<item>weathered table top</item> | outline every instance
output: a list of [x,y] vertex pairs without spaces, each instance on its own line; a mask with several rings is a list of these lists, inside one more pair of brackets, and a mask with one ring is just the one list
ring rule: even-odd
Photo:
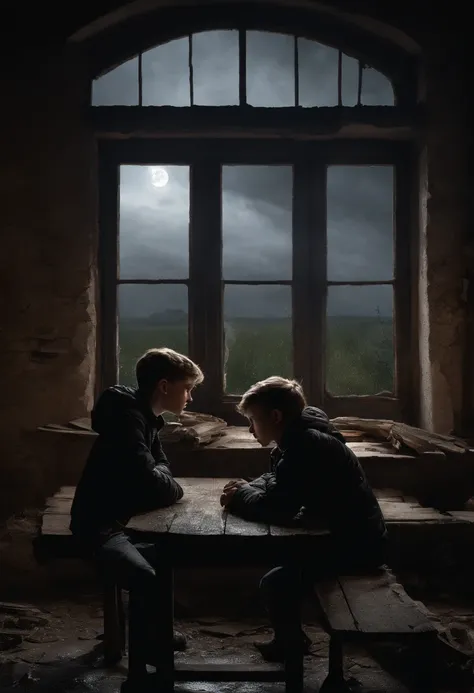
[[[229,480],[225,478],[181,478],[177,480],[184,489],[184,498],[174,505],[132,518],[127,527],[133,531],[160,537],[164,535],[205,536],[231,536],[248,537],[305,535],[312,536],[329,534],[326,529],[305,529],[298,527],[290,528],[246,521],[229,513],[220,506],[219,500],[224,486]],[[42,536],[70,535],[69,525],[71,505],[75,487],[63,487],[57,494],[48,500],[42,523]]]
[[[245,521],[223,510],[218,501],[227,478],[194,478],[177,478],[185,492],[184,498],[176,505],[133,518],[128,527],[150,541],[168,542],[169,546],[179,548],[180,554],[193,551],[192,562],[196,561],[196,553],[202,550],[208,554],[235,551],[242,556],[246,551],[258,555],[259,551],[263,554],[274,549],[298,553],[323,547],[329,536],[326,530],[295,527],[291,528]],[[438,541],[441,528],[443,537],[456,536],[458,531],[474,527],[474,513],[442,513],[432,508],[421,506],[415,498],[404,496],[400,491],[393,489],[376,489],[375,492],[386,520],[390,535],[394,541],[416,545],[420,542]],[[43,515],[40,536],[36,544],[37,552],[41,546],[41,560],[79,556],[80,551],[69,529],[71,505],[75,490],[74,486],[64,486],[47,501]]]
[[[315,540],[319,546],[331,537],[327,529],[292,527],[286,527],[246,521],[229,513],[221,507],[219,501],[223,487],[230,479],[216,478],[181,478],[177,481],[183,486],[184,498],[174,505],[132,518],[127,527],[132,533],[138,533],[143,540],[158,543],[162,550],[168,550],[175,564],[194,564],[203,562],[226,563],[248,559],[248,564],[283,553],[297,558],[315,546]],[[74,493],[74,487],[63,487],[60,492],[48,500],[48,504],[43,516],[41,535],[42,542],[50,546],[50,554],[68,555],[68,546],[73,538],[69,529],[71,503]]]
[[[249,537],[282,536],[319,536],[329,534],[323,529],[308,529],[297,527],[282,527],[261,523],[248,522],[225,511],[218,502],[223,488],[229,479],[223,478],[179,478],[178,481],[184,489],[184,498],[175,505],[132,518],[128,526],[132,530],[146,534],[160,536],[164,535]],[[413,498],[403,497],[400,492],[392,489],[381,489],[375,491],[388,525],[411,523],[409,524],[444,523],[455,522],[457,518],[442,513],[432,508],[423,507]],[[69,528],[71,504],[76,487],[62,487],[58,493],[48,499],[42,520],[41,536],[46,537],[61,537],[66,538],[71,535]]]

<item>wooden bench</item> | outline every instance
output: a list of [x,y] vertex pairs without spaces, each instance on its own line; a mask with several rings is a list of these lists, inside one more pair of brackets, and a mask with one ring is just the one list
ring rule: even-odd
[[417,648],[420,654],[427,659],[419,669],[420,690],[429,693],[436,690],[432,668],[427,660],[434,653],[434,646],[437,636],[436,628],[417,604],[407,594],[388,569],[382,569],[372,575],[349,576],[318,583],[315,587],[315,592],[320,609],[323,625],[330,637],[328,675],[319,693],[339,693],[350,689],[344,678],[343,646],[344,642],[358,642],[365,644],[376,641],[406,642]]

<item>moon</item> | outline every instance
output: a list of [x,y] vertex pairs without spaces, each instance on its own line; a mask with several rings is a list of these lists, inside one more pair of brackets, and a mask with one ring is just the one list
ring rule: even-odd
[[151,181],[153,186],[159,188],[165,187],[168,183],[169,179],[169,175],[165,168],[159,167],[150,167]]

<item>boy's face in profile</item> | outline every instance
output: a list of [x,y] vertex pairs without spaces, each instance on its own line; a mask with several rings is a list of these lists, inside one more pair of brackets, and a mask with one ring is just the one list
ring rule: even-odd
[[183,411],[188,403],[192,401],[191,393],[195,385],[195,381],[191,379],[187,379],[174,381],[170,381],[163,379],[157,385],[154,398],[154,406],[164,411],[170,412],[176,415],[180,415]]
[[266,446],[273,441],[278,443],[282,430],[282,412],[276,409],[270,410],[255,404],[246,411],[246,415],[249,421],[249,430],[262,446]]

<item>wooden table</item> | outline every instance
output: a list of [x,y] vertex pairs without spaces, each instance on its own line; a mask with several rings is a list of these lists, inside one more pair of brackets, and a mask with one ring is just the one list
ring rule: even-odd
[[[309,530],[246,522],[224,511],[219,504],[220,493],[228,478],[177,478],[185,491],[184,499],[174,506],[134,518],[128,526],[142,538],[160,544],[160,555],[163,559],[163,570],[159,578],[164,584],[163,599],[157,619],[165,637],[171,642],[173,622],[173,570],[175,566],[261,566],[262,570],[270,565],[290,558],[295,561],[313,552],[324,552],[325,543],[331,540],[326,530]],[[421,507],[417,501],[394,489],[375,489],[376,494],[388,525],[389,534],[397,552],[409,540],[416,545],[418,553],[428,535],[435,544],[440,533],[452,540],[474,526],[474,513],[442,513],[432,508]],[[36,541],[35,554],[40,562],[56,559],[77,557],[82,554],[69,529],[71,505],[75,490],[74,486],[63,486],[54,496],[48,499],[42,519],[40,534]],[[173,653],[169,647],[164,657],[168,680],[168,690],[172,690],[174,678],[181,680],[284,680],[281,669],[264,670],[253,665],[251,673],[246,666],[219,668],[215,666],[202,665],[186,668],[174,663]],[[109,640],[110,662],[119,660],[121,648],[120,625],[114,624],[118,611],[114,603],[108,607],[110,629],[107,629],[105,607],[110,600],[106,599],[104,607],[104,629],[112,632],[112,637],[105,637],[105,646]],[[302,678],[301,669],[296,666],[296,687],[291,688],[291,693],[297,693]],[[131,679],[127,689],[132,693],[138,690],[144,693],[144,688],[136,686]],[[133,677],[135,665],[132,647],[130,666]]]
[[[175,666],[172,644],[173,626],[173,571],[175,567],[226,566],[266,566],[287,561],[303,561],[311,554],[323,549],[330,538],[327,529],[286,528],[262,523],[250,523],[226,512],[219,504],[219,498],[227,479],[201,479],[188,478],[179,480],[184,489],[184,497],[177,505],[134,518],[128,525],[130,531],[144,540],[151,541],[159,546],[160,562],[158,593],[160,601],[158,620],[161,641],[168,644],[160,650],[160,691],[173,691],[175,680],[240,681],[246,680],[285,681],[288,692],[299,693],[303,688],[303,661],[288,662],[285,668],[268,666],[264,668],[248,665],[223,665]],[[144,662],[140,660],[140,653],[134,651],[132,636],[129,665],[129,679],[123,690],[135,690],[138,678],[143,682]]]

